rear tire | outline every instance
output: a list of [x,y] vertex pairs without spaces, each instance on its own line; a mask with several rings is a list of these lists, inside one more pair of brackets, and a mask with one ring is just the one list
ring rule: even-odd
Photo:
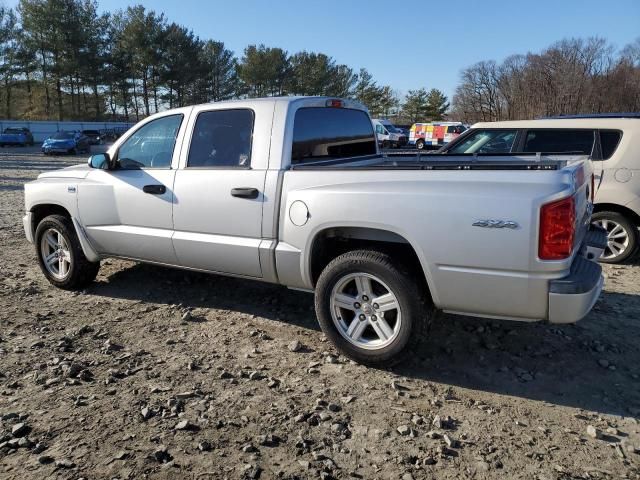
[[638,227],[625,216],[618,212],[605,211],[592,214],[592,222],[608,231],[608,245],[599,261],[605,263],[622,263],[636,253],[638,242]]
[[404,360],[420,342],[426,333],[432,315],[424,296],[414,277],[395,263],[389,255],[374,250],[356,250],[341,255],[328,264],[319,277],[315,292],[315,309],[322,330],[342,354],[362,364],[379,367],[390,367]]
[[420,139],[416,141],[416,147],[418,150],[422,150],[425,148],[425,144],[424,140]]
[[51,215],[46,217],[38,224],[35,234],[35,245],[38,262],[42,271],[49,282],[56,287],[67,290],[74,290],[83,288],[94,280],[100,268],[100,262],[90,262],[85,256],[71,220],[67,217],[59,215]]

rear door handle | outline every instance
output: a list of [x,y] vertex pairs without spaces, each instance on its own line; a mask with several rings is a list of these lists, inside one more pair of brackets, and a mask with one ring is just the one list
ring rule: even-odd
[[231,189],[231,195],[235,197],[254,199],[259,196],[259,190],[255,188],[247,187],[240,187]]
[[166,187],[163,185],[145,185],[143,188],[143,192],[150,194],[162,194],[166,193]]

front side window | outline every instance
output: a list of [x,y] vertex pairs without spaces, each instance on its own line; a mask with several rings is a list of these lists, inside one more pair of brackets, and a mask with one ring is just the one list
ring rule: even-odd
[[291,160],[293,165],[319,160],[329,160],[376,154],[376,139],[371,121],[365,111],[343,108],[315,107],[297,109],[295,116]]
[[151,121],[140,128],[121,145],[118,152],[118,164],[121,169],[159,168],[169,169],[170,167],[177,135],[183,118],[181,114],[164,117]]
[[250,166],[251,147],[254,121],[254,114],[252,110],[244,109],[234,109],[230,110],[219,110],[200,113],[196,120],[186,167],[207,168],[222,167],[231,168],[235,167],[246,168]]
[[508,153],[510,152],[516,137],[517,130],[478,130],[471,133],[460,142],[453,146],[447,153],[452,154],[463,154],[478,153],[485,154]]
[[622,132],[615,130],[600,130],[600,138],[602,153],[602,159],[606,160],[612,157],[616,150],[619,144],[622,137]]
[[591,155],[594,143],[594,132],[591,130],[529,130],[526,137],[523,152],[569,153],[577,153]]

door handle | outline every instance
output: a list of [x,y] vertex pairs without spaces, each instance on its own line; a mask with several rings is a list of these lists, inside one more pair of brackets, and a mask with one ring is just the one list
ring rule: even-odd
[[235,197],[254,199],[259,196],[259,190],[255,188],[249,187],[240,187],[231,189],[231,195]]
[[166,187],[163,185],[145,185],[143,188],[143,192],[151,194],[164,194],[166,191]]

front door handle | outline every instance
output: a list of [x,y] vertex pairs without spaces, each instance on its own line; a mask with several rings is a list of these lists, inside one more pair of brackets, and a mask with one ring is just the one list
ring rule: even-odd
[[231,189],[231,195],[235,197],[254,199],[259,196],[259,190],[255,188],[247,187],[240,187]]
[[163,185],[145,185],[143,188],[143,192],[150,194],[162,194],[166,193],[166,187]]

